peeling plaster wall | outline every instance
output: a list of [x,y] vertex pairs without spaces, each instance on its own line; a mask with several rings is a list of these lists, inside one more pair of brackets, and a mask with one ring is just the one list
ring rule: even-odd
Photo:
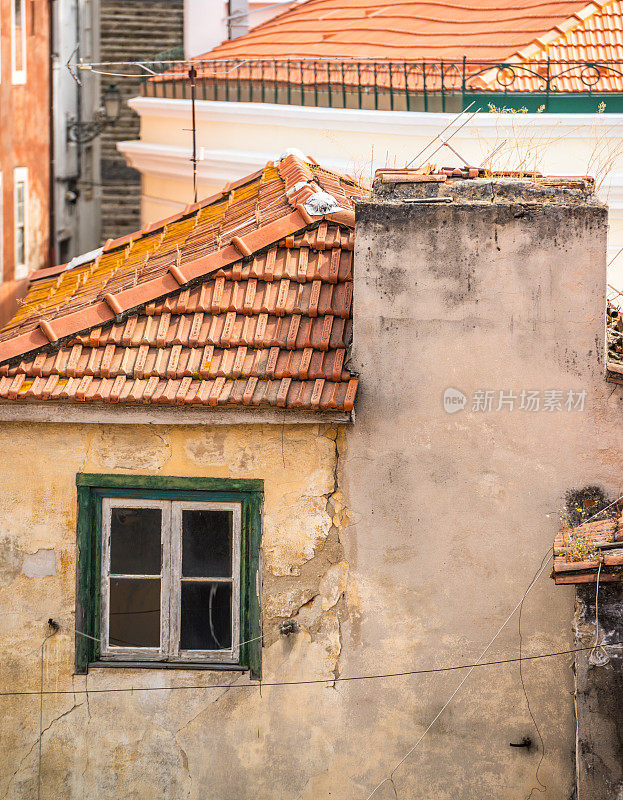
[[[348,613],[349,572],[340,536],[349,519],[338,483],[338,448],[343,446],[344,430],[323,425],[181,427],[117,426],[3,423],[0,434],[0,689],[39,691],[40,650],[49,616],[71,628],[74,620],[76,551],[76,473],[80,471],[264,479],[265,493],[263,515],[263,681],[325,678],[328,683],[292,689],[261,687],[245,674],[217,671],[94,669],[86,676],[73,676],[74,652],[72,633],[62,628],[45,646],[44,688],[71,693],[44,697],[41,797],[92,800],[107,798],[174,799],[273,800],[277,794],[311,800],[327,766],[336,756],[347,727],[347,712],[332,681],[339,674],[343,622]],[[0,697],[0,798],[29,800],[36,795],[40,697]],[[93,691],[104,688],[204,685],[219,684],[221,689],[108,694]],[[285,637],[276,632],[281,621],[293,616],[302,625],[301,633]],[[248,688],[228,689],[235,683]]]
[[[342,673],[354,674],[469,663],[476,659],[517,603],[551,549],[566,489],[599,483],[615,497],[621,494],[621,453],[623,449],[623,396],[621,388],[604,382],[606,212],[598,204],[548,190],[532,200],[519,185],[505,190],[485,181],[481,200],[471,185],[452,184],[448,204],[373,200],[357,205],[353,365],[361,379],[354,427],[348,432],[342,484],[351,508],[351,526],[342,534],[351,580],[359,596],[359,616],[351,615],[343,627]],[[526,705],[517,663],[476,669],[418,748],[394,774],[398,798],[418,800],[524,800],[531,794],[544,800],[569,800],[575,791],[575,734],[572,656],[524,662],[524,684],[545,743],[545,755],[536,780],[542,749]],[[355,730],[365,729],[365,759],[348,773],[364,785],[363,800],[411,748],[465,675],[453,672],[344,687]],[[522,607],[523,653],[541,653],[573,648],[573,587],[554,587],[547,567]],[[520,390],[587,390],[584,412],[526,412],[518,409]],[[517,614],[488,651],[487,659],[517,658],[519,650]],[[477,390],[515,391],[516,407],[478,411],[471,408]],[[469,398],[462,412],[446,414],[442,396],[452,386]],[[509,747],[526,735],[535,743],[530,749]],[[395,798],[388,783],[375,796],[375,800]],[[340,775],[338,798],[348,797]]]

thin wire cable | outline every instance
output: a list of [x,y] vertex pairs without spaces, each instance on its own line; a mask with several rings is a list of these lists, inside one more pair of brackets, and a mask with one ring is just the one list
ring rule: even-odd
[[[593,666],[603,666],[608,663],[610,659],[603,646],[599,644],[599,629],[598,608],[599,586],[600,576],[603,560],[603,555],[600,559],[596,581],[595,604],[595,622],[596,630],[594,644],[588,659]],[[597,654],[599,652],[599,657]]]
[[[447,672],[516,663],[520,661],[519,657],[430,668],[425,668],[392,673],[386,673],[351,676],[342,676],[334,678],[293,681],[262,682],[262,687],[274,687],[328,684],[365,680],[372,680]],[[211,684],[176,686],[156,686],[78,690],[47,690],[42,693],[46,695],[85,694],[102,693],[131,693],[147,691],[205,690],[209,689],[228,688],[255,689],[259,684]],[[545,653],[522,656],[522,661],[537,660],[574,654],[593,649],[591,645],[583,647]],[[0,696],[39,696],[40,691],[0,691]],[[609,643],[607,647],[623,647],[623,640]]]
[[[191,59],[189,60],[178,60],[146,62],[99,62],[88,63],[80,62],[66,65],[70,71],[74,68],[90,72],[94,74],[116,77],[143,77],[141,73],[130,73],[112,72],[98,69],[95,67],[108,66],[132,66],[137,67],[147,72],[152,75],[162,75],[162,73],[155,73],[150,67],[159,65],[167,65],[171,67],[182,65],[196,66],[199,62]],[[230,68],[224,71],[206,71],[200,67],[200,77],[223,77],[238,69],[252,60],[250,59],[244,59]],[[179,74],[181,80],[184,76],[181,71]],[[150,66],[146,66],[147,62]],[[178,74],[176,71],[176,78]]]
[[[91,640],[100,643],[100,639],[97,638],[76,629],[57,623],[63,630],[74,633]],[[239,647],[243,645],[258,641],[279,632],[279,627],[271,631],[260,635],[251,639],[243,641],[237,644]]]
[[392,770],[389,775],[380,782],[367,797],[366,800],[370,800],[381,786],[388,782],[393,784],[394,775],[399,768],[406,760],[417,748],[460,690],[511,619],[519,608],[527,595],[548,564],[544,557],[542,565],[528,587],[525,591],[521,599],[513,609],[488,643],[477,660],[462,679],[448,699],[437,713],[413,746],[409,749]]
[[[367,797],[366,800],[370,800],[379,788],[386,783],[391,783],[396,794],[396,788],[393,781],[393,777],[396,771],[415,750],[460,690],[490,648],[516,612],[522,605],[527,595],[548,564],[547,556],[552,548],[548,548],[543,558],[541,566],[525,591],[521,599],[498,629],[477,660],[460,682],[454,691],[413,746],[396,765],[387,777],[380,782]],[[623,500],[623,494],[615,500],[586,520],[588,522]]]
[[42,748],[43,720],[43,699],[44,693],[43,689],[44,673],[44,651],[45,645],[49,639],[53,637],[58,631],[58,627],[55,627],[50,634],[46,636],[41,645],[40,674],[40,693],[39,733],[38,750],[38,768],[37,791],[37,800],[40,800],[41,778]]
[[623,252],[623,247],[621,247],[614,256],[607,264],[607,268],[608,267],[617,259],[621,252]]
[[[525,685],[523,674],[523,666],[522,651],[523,639],[521,626],[523,609],[523,600],[519,610],[518,621],[519,649],[519,671],[520,681],[530,717],[537,733],[541,746],[541,753],[535,774],[535,779],[539,785],[532,787],[526,800],[531,800],[534,792],[544,793],[548,787],[539,779],[539,772],[543,762],[546,753],[544,740],[532,710]],[[544,559],[549,557],[545,555]]]

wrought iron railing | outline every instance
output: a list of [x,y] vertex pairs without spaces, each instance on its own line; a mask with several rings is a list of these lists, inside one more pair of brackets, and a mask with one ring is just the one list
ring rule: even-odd
[[[549,110],[552,100],[582,96],[594,98],[623,96],[623,62],[555,62],[551,61],[517,62],[476,62],[465,59],[459,62],[394,61],[377,59],[326,60],[294,59],[241,59],[193,62],[197,72],[197,99],[272,103],[294,105],[413,111],[456,110],[477,97],[506,105],[510,99],[514,104],[530,98],[543,106],[528,110]],[[143,82],[143,94],[150,97],[190,98],[189,64],[173,64],[168,68],[160,66],[160,73]]]

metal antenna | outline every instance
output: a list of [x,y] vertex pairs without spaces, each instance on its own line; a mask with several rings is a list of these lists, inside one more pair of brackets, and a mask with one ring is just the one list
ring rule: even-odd
[[483,168],[486,163],[492,159],[494,155],[498,153],[506,144],[507,140],[503,140],[501,144],[494,148],[485,158],[481,163],[479,168]]
[[444,129],[437,134],[434,138],[429,141],[421,151],[406,164],[405,168],[407,168],[417,159],[437,140],[464,114],[477,102],[474,100],[448,123]]
[[457,128],[452,132],[449,137],[441,142],[441,144],[426,158],[431,158],[441,149],[446,146],[449,146],[448,143],[462,128],[470,122],[481,109],[479,107]]
[[469,167],[470,166],[467,160],[455,149],[454,149],[447,141],[442,144],[446,147],[460,159],[465,167]]
[[197,203],[197,161],[196,138],[196,120],[195,111],[196,89],[196,82],[197,72],[194,64],[189,70],[189,76],[191,88],[192,127],[192,154],[193,176],[193,194],[194,198],[193,202]]

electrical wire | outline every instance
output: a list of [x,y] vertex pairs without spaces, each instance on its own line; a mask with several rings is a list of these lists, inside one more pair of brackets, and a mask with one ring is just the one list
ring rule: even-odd
[[[154,76],[160,76],[164,74],[152,71],[151,66],[161,66],[165,65],[170,68],[180,66],[196,67],[202,63],[188,58],[187,60],[158,61],[150,62],[99,62],[88,63],[80,62],[66,65],[70,72],[74,68],[90,72],[94,74],[113,77],[141,78],[145,76],[141,73],[115,72],[99,69],[96,67],[109,66],[130,66],[137,67]],[[223,77],[233,72],[251,61],[253,59],[245,59],[226,70],[216,71],[206,71],[199,66],[200,77]],[[175,72],[176,77],[185,78],[185,74],[181,72]]]
[[601,556],[596,579],[595,606],[595,624],[596,630],[594,644],[589,656],[589,663],[594,666],[603,666],[608,663],[610,659],[603,646],[599,644],[599,629],[598,608],[599,586],[600,575],[603,561],[603,556]]
[[[389,673],[349,676],[339,676],[334,678],[268,682],[262,681],[262,687],[277,687],[310,685],[381,679],[448,672],[469,669],[471,673],[475,668],[517,663],[521,660],[526,661],[565,656],[593,649],[593,645],[583,647],[524,656],[511,658],[430,668],[426,668]],[[85,694],[102,693],[132,693],[146,691],[206,690],[210,689],[229,688],[254,689],[259,684],[212,684],[173,686],[156,686],[94,689],[48,690],[43,692],[44,695]],[[0,697],[23,696],[39,696],[39,691],[0,691]],[[623,640],[609,643],[607,647],[623,647]],[[123,668],[123,662],[119,662],[118,667]],[[157,662],[153,668],[158,669]]]
[[[445,703],[415,743],[396,765],[387,777],[380,782],[367,797],[366,800],[370,800],[380,787],[387,783],[391,784],[397,795],[393,777],[396,771],[417,748],[460,690],[490,648],[516,612],[523,604],[526,597],[544,570],[548,563],[547,557],[551,548],[548,548],[542,559],[541,566],[533,578],[520,600],[496,632],[475,663],[470,667],[469,671],[463,678]],[[623,500],[623,494],[585,521],[588,522],[594,519]]]
[[[521,685],[531,719],[538,736],[541,746],[541,755],[535,773],[535,779],[538,785],[531,788],[530,793],[525,800],[531,800],[535,790],[542,794],[547,790],[547,786],[539,779],[539,772],[546,754],[545,743],[530,704],[523,676],[523,667],[522,650],[523,640],[521,624],[522,624],[523,600],[519,610],[518,621],[519,651],[519,673]],[[547,554],[544,559],[548,557]]]
[[544,556],[541,568],[537,572],[520,600],[507,617],[486,646],[477,660],[474,664],[470,666],[469,670],[457,686],[448,699],[434,717],[415,743],[397,763],[387,777],[380,782],[367,797],[366,800],[370,800],[378,790],[382,786],[386,783],[393,783],[395,773],[411,754],[415,751],[439,718],[450,704],[472,673],[479,665],[482,659],[494,643],[513,616],[523,603],[527,595],[548,564]]
[[[59,627],[69,632],[72,632],[95,642],[100,643],[100,639],[97,638],[76,629],[58,623]],[[258,641],[276,633],[280,633],[278,628],[272,631],[244,641],[237,643],[238,647],[254,642]],[[126,642],[130,647],[135,645],[132,643]]]
[[45,645],[49,639],[53,637],[58,631],[59,627],[56,623],[51,633],[46,636],[41,644],[40,671],[40,689],[39,694],[40,698],[39,721],[38,754],[38,767],[37,790],[37,800],[40,800],[41,778],[42,746],[43,724],[43,700],[44,692],[43,688],[44,672],[44,651]]

